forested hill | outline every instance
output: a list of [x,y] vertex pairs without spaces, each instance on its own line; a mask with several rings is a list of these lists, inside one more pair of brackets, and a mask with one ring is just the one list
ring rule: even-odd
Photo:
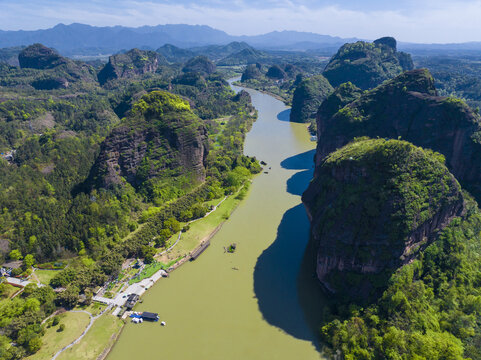
[[393,77],[407,70],[412,70],[414,66],[410,54],[397,51],[397,43],[395,39],[391,37],[383,37],[371,43],[360,41],[343,45],[338,51],[330,60],[323,74],[329,81],[331,85],[336,87],[341,84],[349,81],[362,89],[367,89],[375,87],[384,81]]

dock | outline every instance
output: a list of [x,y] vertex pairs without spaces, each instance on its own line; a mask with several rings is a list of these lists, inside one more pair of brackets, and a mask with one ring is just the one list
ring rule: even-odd
[[210,244],[210,240],[207,240],[204,242],[197,248],[192,252],[190,256],[190,260],[192,261],[198,258],[206,249]]

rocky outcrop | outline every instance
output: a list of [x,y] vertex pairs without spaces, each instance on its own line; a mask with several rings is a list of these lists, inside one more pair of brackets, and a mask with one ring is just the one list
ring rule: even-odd
[[297,86],[293,95],[292,106],[290,114],[290,121],[303,123],[308,122],[316,117],[317,111],[320,105],[333,91],[332,87],[324,76],[318,75],[302,80]]
[[138,190],[147,192],[146,187],[152,186],[152,182],[164,178],[172,180],[179,176],[187,176],[194,182],[202,182],[205,178],[204,162],[207,155],[207,132],[199,118],[192,113],[188,104],[177,96],[161,91],[154,91],[144,96],[136,103],[128,116],[104,141],[99,155],[90,177],[91,184],[100,188],[110,188],[128,183]]
[[356,137],[364,136],[407,140],[415,145],[434,150],[445,156],[447,166],[460,182],[479,200],[481,196],[481,131],[479,116],[460,100],[437,96],[432,77],[426,69],[407,72],[367,93],[363,94],[350,90],[353,95],[359,97],[346,105],[346,101],[338,101],[339,89],[321,105],[317,117],[318,144],[316,154],[316,167],[320,166],[327,155],[346,144]]
[[68,59],[64,58],[52,49],[45,46],[37,43],[27,47],[21,51],[18,57],[19,63],[21,68],[46,69],[51,69],[60,65],[68,63]]
[[99,73],[97,78],[102,85],[111,80],[123,78],[129,78],[155,72],[160,65],[167,64],[167,60],[160,54],[153,51],[146,51],[137,49],[133,49],[125,53],[114,55],[109,57],[109,61]]
[[206,76],[212,74],[216,71],[216,67],[214,63],[205,56],[198,56],[196,57],[191,59],[187,62],[182,70],[184,72],[194,72],[199,73]]
[[328,79],[332,86],[336,87],[345,82],[351,81],[354,84],[362,89],[370,89],[380,84],[384,81],[392,78],[404,71],[413,70],[414,66],[410,55],[402,52],[398,52],[396,48],[396,40],[391,37],[384,37],[371,43],[360,41],[343,45],[331,59],[323,73],[324,76]]
[[326,289],[341,296],[363,301],[380,293],[394,270],[413,260],[419,252],[436,239],[438,233],[455,217],[462,215],[464,211],[464,199],[459,184],[443,163],[443,157],[429,150],[424,150],[404,141],[379,139],[375,140],[360,139],[330,154],[319,167],[317,176],[302,197],[310,219],[312,240],[318,246],[316,271],[319,279]]

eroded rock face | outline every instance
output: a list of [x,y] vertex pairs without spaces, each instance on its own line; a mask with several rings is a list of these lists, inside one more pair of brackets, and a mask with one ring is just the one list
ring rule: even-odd
[[321,166],[323,160],[328,154],[345,145],[356,137],[364,136],[406,140],[418,146],[432,149],[444,155],[449,169],[461,183],[479,199],[481,195],[481,131],[479,116],[460,100],[437,96],[432,77],[426,69],[407,72],[365,94],[356,91],[351,87],[347,96],[339,97],[338,89],[321,106],[317,115],[318,144],[316,155],[316,167]]
[[160,54],[153,51],[146,51],[137,49],[133,49],[125,53],[114,55],[109,57],[109,61],[99,73],[98,78],[100,83],[104,84],[110,80],[122,78],[129,78],[155,72],[160,65],[167,63],[166,59]]
[[[190,110],[189,105],[176,96],[165,92],[156,91],[143,96],[139,102],[135,104],[132,112],[120,125],[115,128],[102,145],[101,150],[91,175],[91,181],[96,187],[109,188],[129,182],[135,189],[141,189],[152,179],[173,178],[184,175],[191,177],[193,182],[202,182],[205,178],[205,172],[204,163],[208,152],[207,143],[207,132],[203,124]],[[174,107],[168,104],[176,101]]]
[[312,239],[318,246],[316,272],[321,283],[330,291],[339,295],[362,301],[378,294],[384,287],[389,276],[400,266],[413,260],[419,252],[436,239],[437,234],[454,218],[464,213],[464,201],[460,186],[442,162],[444,157],[429,150],[424,150],[404,141],[379,139],[373,140],[357,140],[329,155],[319,167],[317,176],[302,197],[310,218]]
[[392,78],[404,71],[408,70],[412,70],[414,66],[410,55],[402,52],[398,52],[396,48],[396,40],[391,37],[383,37],[371,43],[360,41],[343,45],[331,59],[323,74],[328,79],[332,86],[336,87],[345,82],[350,81],[362,89],[370,89],[380,84],[384,81]]

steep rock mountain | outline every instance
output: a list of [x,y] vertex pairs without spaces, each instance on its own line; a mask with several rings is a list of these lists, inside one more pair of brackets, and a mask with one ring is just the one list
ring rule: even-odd
[[122,78],[130,78],[148,73],[152,73],[156,71],[160,65],[167,65],[167,60],[162,55],[155,52],[136,49],[133,49],[125,53],[114,55],[109,57],[109,61],[98,74],[99,83],[104,84],[110,80]]
[[405,141],[363,138],[355,141],[329,155],[318,169],[317,176],[302,197],[311,221],[311,236],[318,248],[316,269],[318,278],[326,288],[344,298],[365,301],[380,293],[392,273],[402,265],[410,262],[423,249],[436,239],[438,232],[448,225],[454,217],[462,215],[464,211],[464,199],[459,184],[444,164],[444,156],[429,150],[424,150]]
[[407,72],[368,92],[341,108],[335,109],[324,104],[320,107],[317,118],[318,145],[316,155],[316,165],[320,166],[325,156],[346,144],[354,138],[362,136],[389,138],[406,140],[416,145],[442,153],[446,158],[447,166],[466,189],[479,199],[481,195],[481,130],[479,116],[464,103],[457,99],[437,96],[432,77],[426,69]]
[[182,70],[184,72],[195,72],[199,73],[203,75],[209,75],[215,72],[216,71],[216,67],[214,63],[205,56],[197,56],[197,57],[190,59],[185,65]]
[[371,43],[360,41],[343,45],[331,59],[324,71],[323,75],[328,79],[332,86],[336,87],[345,82],[350,81],[362,89],[370,89],[380,84],[384,81],[392,78],[404,71],[413,70],[414,66],[410,55],[402,52],[398,52],[396,48],[396,40],[390,37],[386,37],[377,40]]
[[290,114],[290,121],[303,123],[308,122],[316,117],[317,111],[320,105],[334,90],[325,77],[321,75],[317,75],[303,80],[297,85],[293,95],[292,106]]
[[203,181],[205,177],[204,161],[207,155],[207,135],[205,126],[199,118],[193,114],[188,103],[177,96],[163,91],[154,91],[145,95],[135,104],[128,115],[111,133],[102,144],[100,153],[92,170],[89,181],[92,185],[102,188],[111,188],[128,182],[135,188],[148,196],[149,192],[162,191],[162,181],[174,181],[180,177],[187,177],[193,184]]

